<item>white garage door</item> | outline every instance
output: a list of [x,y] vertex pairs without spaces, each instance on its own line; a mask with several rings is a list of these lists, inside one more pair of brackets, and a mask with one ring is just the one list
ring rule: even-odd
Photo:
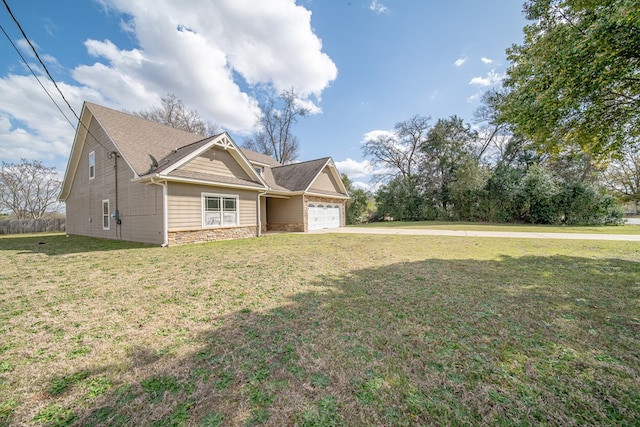
[[316,230],[328,228],[335,228],[340,226],[340,209],[338,205],[313,204],[309,204],[308,209],[308,230]]

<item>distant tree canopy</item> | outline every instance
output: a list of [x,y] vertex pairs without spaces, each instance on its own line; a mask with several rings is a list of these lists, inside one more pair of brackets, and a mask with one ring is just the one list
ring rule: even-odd
[[188,109],[174,94],[169,94],[161,98],[161,105],[144,110],[133,112],[133,114],[146,119],[152,121],[197,134],[206,137],[213,136],[220,132],[220,127],[216,124],[203,120],[197,111]]
[[[600,182],[599,171],[588,156],[581,152],[568,151],[557,155],[539,155],[523,138],[504,135],[494,140],[491,150],[487,150],[486,135],[480,135],[460,118],[453,116],[447,119],[441,119],[428,129],[415,150],[410,147],[404,149],[414,151],[415,166],[411,174],[397,173],[378,189],[375,198],[378,218],[410,221],[442,219],[448,220],[539,223],[544,224],[614,224],[621,222],[622,214],[614,198],[606,193]],[[371,147],[364,147],[365,153],[371,153]],[[395,170],[408,170],[406,164]],[[484,158],[480,153],[488,153]]]
[[563,151],[564,147],[579,147],[594,159],[620,155],[626,146],[637,144],[640,134],[640,11],[637,0],[530,0],[524,4],[526,16],[532,23],[524,27],[524,41],[522,45],[513,45],[507,52],[510,63],[504,83],[506,93],[499,103],[499,120],[512,126],[514,133],[524,136],[545,152],[556,153]]
[[9,163],[3,162],[0,171],[0,211],[9,211],[18,219],[33,219],[42,218],[47,214],[59,212],[61,206],[58,200],[62,185],[54,167],[46,167],[39,161],[22,159],[21,163]]
[[260,105],[261,113],[256,122],[257,131],[243,142],[243,147],[271,156],[281,163],[286,164],[297,159],[299,151],[299,143],[297,138],[293,133],[293,127],[301,117],[306,117],[311,111],[301,105],[299,96],[293,88],[281,92],[277,98],[270,97]]

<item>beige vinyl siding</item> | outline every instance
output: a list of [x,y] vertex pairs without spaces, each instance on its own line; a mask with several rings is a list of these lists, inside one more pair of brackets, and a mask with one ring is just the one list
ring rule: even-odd
[[[105,238],[115,238],[115,227],[111,227],[110,230],[102,230],[102,200],[109,200],[115,196],[115,191],[107,188],[114,183],[113,160],[108,159],[109,152],[115,150],[115,148],[106,134],[95,119],[92,119],[89,126],[90,133],[97,138],[100,144],[88,136],[84,145],[79,165],[75,175],[69,196],[66,201],[67,220],[66,221],[67,233]],[[89,155],[91,151],[95,152],[95,175],[94,179],[89,179]]]
[[[162,226],[162,187],[130,182],[135,176],[122,157],[118,157],[118,208],[122,223],[119,227],[111,216],[109,230],[102,230],[102,200],[109,200],[110,215],[116,208],[115,177],[115,158],[110,154],[115,148],[107,135],[94,118],[89,127],[91,134],[97,138],[100,144],[96,143],[91,136],[87,138],[66,204],[66,221],[67,233],[102,238],[138,241],[156,244],[163,243]],[[95,151],[95,179],[89,179],[89,155],[91,151]]]
[[324,192],[340,193],[340,188],[336,182],[332,175],[326,167],[318,176],[312,184],[310,188],[311,192],[313,190]]
[[214,147],[180,168],[179,169],[195,172],[229,177],[233,177],[250,180],[252,179],[242,168],[234,158],[230,155],[228,151]]
[[239,222],[239,226],[253,226],[257,225],[257,192],[237,189],[230,189],[200,185],[196,185],[179,183],[168,183],[168,223],[169,230],[197,229],[202,228],[202,193],[236,196],[238,196]]
[[268,223],[277,224],[293,223],[300,224],[304,223],[304,213],[302,196],[296,196],[288,199],[272,198],[267,198]]

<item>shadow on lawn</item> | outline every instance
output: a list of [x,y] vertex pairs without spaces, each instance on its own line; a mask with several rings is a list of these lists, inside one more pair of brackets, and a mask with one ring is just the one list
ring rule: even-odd
[[100,239],[81,236],[68,236],[62,233],[44,233],[40,235],[31,234],[27,236],[19,235],[6,235],[0,236],[0,251],[20,251],[19,254],[24,254],[41,253],[50,256],[64,255],[78,253],[119,250],[151,247],[152,245],[140,243],[117,240]]
[[[543,424],[632,425],[640,419],[640,361],[636,350],[640,347],[639,321],[634,306],[640,284],[640,263],[556,256],[544,257],[503,258],[498,261],[456,260],[427,260],[354,271],[339,277],[315,278],[316,290],[295,295],[290,304],[262,312],[243,310],[212,320],[222,325],[197,338],[201,350],[178,362],[169,356],[146,360],[144,367],[132,358],[129,370],[146,369],[141,381],[113,385],[106,394],[89,401],[87,410],[64,419],[56,425],[246,425],[423,425]],[[139,349],[142,354],[154,354],[153,350]]]

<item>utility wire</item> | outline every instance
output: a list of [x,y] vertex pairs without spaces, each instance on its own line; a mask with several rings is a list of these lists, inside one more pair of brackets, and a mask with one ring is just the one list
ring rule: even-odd
[[[83,123],[78,115],[68,101],[52,76],[33,45],[7,3],[6,0],[2,0],[8,12],[31,48],[39,62],[65,102],[80,124],[94,140],[94,141],[110,154],[113,150],[106,147],[93,135],[87,126]],[[34,76],[40,85],[61,113],[70,124],[73,129],[77,131],[77,129],[62,110],[47,90],[19,50],[1,25],[0,26],[2,31],[23,61]]]
[[55,80],[50,73],[48,69],[30,40],[27,36],[21,25],[16,18],[10,8],[6,1],[7,0],[2,0],[6,8],[10,15],[34,53],[36,57],[42,66],[50,80],[51,80],[70,110],[71,110],[76,118],[80,121],[80,118],[77,114],[73,109],[68,101],[58,86]]
[[31,67],[22,54],[18,48],[11,39],[1,24],[0,29],[10,43],[16,51],[20,57],[32,74],[36,79],[42,88],[57,108],[74,130],[76,130],[76,127],[66,115],[61,108],[54,99],[43,84],[35,72]]

